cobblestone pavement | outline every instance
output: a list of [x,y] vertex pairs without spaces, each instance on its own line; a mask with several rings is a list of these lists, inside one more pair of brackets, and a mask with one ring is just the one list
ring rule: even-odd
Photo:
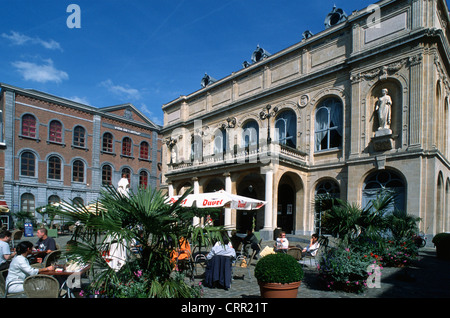
[[[450,298],[450,261],[441,260],[436,258],[436,254],[435,247],[427,247],[420,249],[418,260],[411,266],[407,268],[390,268],[386,267],[381,270],[381,281],[380,288],[367,288],[363,294],[350,293],[326,290],[318,275],[318,271],[315,267],[309,266],[304,267],[305,275],[299,290],[297,298],[403,298]],[[203,298],[229,298],[233,299],[252,298],[260,298],[260,293],[258,284],[254,276],[255,261],[247,268],[242,268],[238,266],[233,267],[233,281],[229,290],[204,287],[204,293]],[[61,236],[56,239],[57,243],[63,246],[71,236]],[[198,283],[202,281],[203,269],[199,268],[194,283]],[[298,239],[292,242],[293,246],[299,243],[305,245],[306,239]],[[272,246],[273,242],[263,242],[263,246]],[[33,237],[28,239],[34,243],[38,237]]]
[[[440,260],[436,258],[435,248],[426,247],[420,250],[419,259],[414,262],[413,266],[406,268],[383,268],[381,271],[381,279],[380,288],[367,288],[364,293],[360,294],[326,290],[324,285],[321,280],[315,267],[305,266],[305,275],[297,295],[298,298],[416,298],[450,298],[450,261]],[[204,298],[260,298],[260,294],[259,287],[253,275],[255,265],[251,264],[250,269],[238,267],[233,267],[233,281],[229,290],[204,287]],[[201,282],[201,277],[196,277],[195,282]]]

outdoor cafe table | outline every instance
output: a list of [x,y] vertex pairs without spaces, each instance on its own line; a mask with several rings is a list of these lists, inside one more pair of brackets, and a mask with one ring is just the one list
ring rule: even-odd
[[55,270],[48,270],[42,271],[39,273],[45,275],[54,276],[60,283],[60,289],[67,289],[67,297],[70,298],[74,298],[73,291],[72,293],[72,288],[68,283],[67,285],[67,280],[70,276],[74,274],[79,275],[80,278],[85,273],[90,269],[90,265],[87,265],[79,271],[75,271]]

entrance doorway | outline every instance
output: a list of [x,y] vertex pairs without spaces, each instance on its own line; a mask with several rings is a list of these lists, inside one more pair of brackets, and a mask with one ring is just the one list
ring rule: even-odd
[[[259,231],[264,225],[264,207],[257,210],[236,210],[236,228],[238,233],[246,233],[247,230],[252,229]],[[250,173],[242,179],[239,183],[237,190],[237,194],[247,197],[260,200],[264,200],[264,182],[260,174],[254,173]]]
[[277,218],[277,226],[287,233],[292,233],[293,231],[294,218],[296,206],[295,197],[295,192],[292,186],[287,183],[279,184],[278,191]]

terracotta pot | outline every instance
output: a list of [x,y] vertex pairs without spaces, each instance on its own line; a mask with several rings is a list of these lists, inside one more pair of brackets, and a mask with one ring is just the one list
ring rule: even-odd
[[298,289],[301,283],[301,281],[295,282],[286,284],[274,283],[264,283],[258,282],[260,288],[261,296],[264,298],[297,298]]

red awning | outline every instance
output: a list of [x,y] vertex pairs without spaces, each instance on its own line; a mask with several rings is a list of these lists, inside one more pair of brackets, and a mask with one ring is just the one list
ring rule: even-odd
[[9,209],[7,204],[5,200],[0,200],[0,213],[5,213],[9,212]]

